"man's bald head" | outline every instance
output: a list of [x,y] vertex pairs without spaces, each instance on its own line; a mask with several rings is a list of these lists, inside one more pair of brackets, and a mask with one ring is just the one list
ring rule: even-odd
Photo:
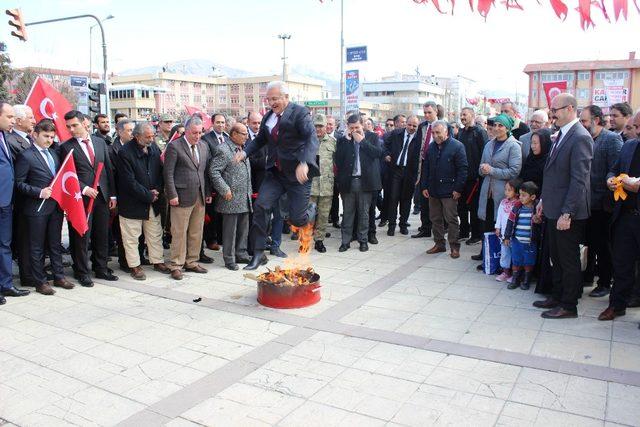
[[247,124],[248,126],[254,134],[257,134],[259,130],[260,124],[262,120],[262,116],[260,113],[256,112],[252,112],[248,114],[248,122]]
[[248,132],[246,126],[240,122],[235,122],[231,127],[229,132],[229,136],[233,143],[239,146],[243,146],[248,138]]

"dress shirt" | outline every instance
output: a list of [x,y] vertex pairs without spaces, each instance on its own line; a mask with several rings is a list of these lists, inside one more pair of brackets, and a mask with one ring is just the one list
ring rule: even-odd
[[24,139],[30,143],[31,143],[31,140],[30,135],[25,132],[22,131],[15,128],[13,130],[20,136]]
[[[403,141],[404,139],[404,141],[397,163],[398,166],[406,166],[408,157],[408,148],[411,142],[415,135],[415,131],[413,134],[409,134],[405,129]],[[405,150],[407,150],[406,154]],[[404,152],[404,157],[403,155]]]
[[270,115],[269,119],[267,119],[266,123],[265,123],[269,130],[270,133],[276,124],[278,120],[278,116],[274,111],[274,113]]

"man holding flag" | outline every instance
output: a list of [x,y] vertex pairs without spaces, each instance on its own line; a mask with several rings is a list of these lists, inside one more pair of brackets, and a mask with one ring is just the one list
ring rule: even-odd
[[103,139],[90,135],[83,125],[84,116],[80,111],[72,110],[64,115],[66,128],[73,137],[60,145],[60,154],[63,159],[72,151],[81,193],[86,206],[93,199],[93,211],[87,212],[89,216],[88,225],[88,233],[80,234],[75,228],[69,227],[70,243],[70,249],[73,262],[74,275],[81,285],[87,287],[93,286],[89,271],[88,247],[90,238],[92,249],[92,268],[97,278],[112,281],[119,280],[107,266],[108,254],[108,242],[109,210],[116,208],[115,187],[111,162]]
[[[75,192],[80,192],[77,180],[73,183],[70,178],[55,178],[60,166],[58,155],[50,149],[57,131],[54,124],[50,119],[44,119],[34,126],[35,139],[34,144],[17,155],[15,167],[16,187],[24,197],[20,213],[26,223],[26,235],[20,236],[29,242],[30,272],[37,292],[44,295],[53,295],[55,292],[48,282],[44,269],[45,259],[45,244],[49,254],[54,277],[54,286],[70,290],[75,286],[66,280],[63,270],[61,247],[61,232],[63,221],[63,213],[52,192],[52,183],[57,184],[63,191],[56,191],[58,196],[66,191],[71,195],[75,184]],[[84,222],[84,229],[86,232],[86,219],[81,201],[78,206],[80,220]],[[70,222],[73,217],[73,212],[69,212]]]

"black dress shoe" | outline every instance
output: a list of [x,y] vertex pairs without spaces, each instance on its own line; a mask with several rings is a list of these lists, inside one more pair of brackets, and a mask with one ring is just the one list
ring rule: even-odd
[[552,298],[548,298],[545,300],[535,301],[533,304],[534,307],[546,309],[550,309],[558,307],[559,303],[558,301],[557,301]]
[[368,236],[368,243],[373,244],[375,244],[374,245],[379,243],[376,237],[375,233],[370,233]]
[[281,258],[287,258],[288,256],[287,254],[282,251],[279,247],[272,247],[270,250],[270,254]]
[[367,242],[360,242],[359,249],[361,252],[365,252],[369,250],[369,248]]
[[141,257],[141,265],[145,265],[146,266],[151,265],[151,263],[148,258],[144,257]]
[[420,213],[420,209],[416,207],[415,207],[412,212],[413,215],[418,215]]
[[321,253],[325,253],[326,252],[326,248],[323,242],[324,241],[316,241],[314,246],[317,251]]
[[325,238],[327,238],[331,237],[331,233],[330,232],[326,232],[325,234]]
[[213,258],[210,257],[203,253],[201,253],[199,260],[200,263],[210,264],[214,262]]
[[424,238],[431,237],[431,230],[419,230],[419,232],[418,233],[411,236],[411,238]]
[[350,247],[350,245],[348,244],[341,244],[341,246],[339,248],[339,252],[343,252],[347,251]]
[[640,307],[640,297],[632,297],[627,304],[627,307],[630,308],[635,308]]
[[477,261],[481,261],[483,258],[482,254],[477,254],[479,255],[472,255],[471,258],[472,260]]
[[610,291],[610,289],[605,287],[599,286],[596,287],[596,288],[592,290],[589,294],[590,297],[596,297],[594,298],[603,297],[609,295]]
[[390,236],[394,236],[395,234],[395,229],[389,228],[387,231],[387,235]]
[[108,272],[101,273],[97,273],[95,274],[96,278],[109,281],[115,281],[119,280],[118,276],[115,276],[112,272],[106,271]]
[[378,225],[378,227],[384,227],[388,225],[388,221],[384,220],[386,221],[380,221]]
[[577,312],[565,310],[565,309],[561,307],[557,307],[550,310],[541,313],[541,317],[548,319],[556,319],[573,318],[577,318]]
[[2,290],[1,294],[5,297],[9,296],[10,297],[20,297],[28,295],[30,292],[29,290],[21,289],[19,289],[14,286],[11,287],[7,289]]
[[5,297],[0,295],[0,305],[2,305],[6,304],[6,299]]
[[239,266],[235,263],[225,263],[225,267],[230,270],[234,271],[239,270]]
[[255,252],[254,250],[254,255],[251,261],[248,265],[243,268],[245,270],[254,270],[258,268],[258,267],[267,263],[268,261],[267,257],[264,255],[264,251],[260,250],[256,250]]
[[81,286],[86,287],[93,287],[94,285],[93,281],[87,276],[77,276],[76,279]]
[[337,222],[333,222],[332,225],[334,228],[339,229],[341,228],[341,225]]
[[481,242],[482,240],[482,239],[475,237],[473,237],[469,239],[464,243],[467,245],[473,245]]
[[399,229],[401,234],[404,235],[408,235],[408,228],[406,227],[400,227],[400,229]]
[[128,265],[119,264],[119,266],[120,270],[124,272],[129,273],[131,272],[131,270],[128,266]]
[[236,263],[243,264],[248,264],[252,261],[251,260],[250,258],[242,257],[236,257]]

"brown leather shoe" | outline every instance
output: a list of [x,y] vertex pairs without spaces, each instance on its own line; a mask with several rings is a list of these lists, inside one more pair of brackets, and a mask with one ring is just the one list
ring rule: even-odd
[[207,248],[211,250],[218,251],[220,250],[220,245],[216,243],[212,243],[207,245]]
[[146,280],[146,276],[141,266],[136,266],[138,267],[132,267],[131,270],[130,275],[136,280]]
[[37,292],[43,295],[53,295],[55,294],[55,290],[50,286],[48,282],[36,286],[36,292]]
[[154,270],[165,274],[169,274],[170,272],[170,270],[168,266],[164,263],[156,263],[158,264],[154,264]]
[[192,265],[194,266],[185,267],[185,270],[190,272],[204,274],[205,272],[206,274],[208,270],[204,268],[197,264]]
[[545,309],[551,309],[557,307],[560,303],[552,298],[548,298],[545,300],[535,301],[533,304],[534,307]]
[[434,254],[439,253],[446,252],[446,248],[443,246],[438,245],[436,244],[430,249],[425,252],[428,254]]
[[76,286],[74,284],[70,282],[65,279],[61,279],[63,280],[56,280],[52,283],[55,287],[59,287],[65,289],[72,289]]
[[561,307],[557,307],[550,310],[541,313],[541,317],[548,319],[556,319],[573,318],[577,318],[577,312],[569,311]]
[[627,313],[625,309],[619,310],[617,310],[610,306],[606,309],[598,316],[598,320],[603,321],[611,321],[615,319],[617,317],[623,316]]
[[456,259],[460,257],[460,255],[459,248],[451,248],[450,258]]
[[175,280],[182,280],[183,276],[181,270],[177,269],[171,271],[171,277]]

